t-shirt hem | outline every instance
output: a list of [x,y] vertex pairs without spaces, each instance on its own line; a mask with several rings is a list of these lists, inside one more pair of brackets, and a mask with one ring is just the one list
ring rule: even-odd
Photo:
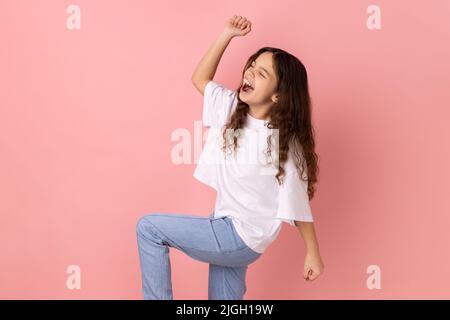
[[260,254],[264,253],[265,249],[269,246],[271,242],[267,244],[268,243],[261,243],[254,245],[249,244],[249,242],[246,237],[246,236],[241,234],[236,224],[235,223],[235,217],[230,217],[232,218],[232,222],[234,226],[237,233],[241,238],[247,246],[250,249]]

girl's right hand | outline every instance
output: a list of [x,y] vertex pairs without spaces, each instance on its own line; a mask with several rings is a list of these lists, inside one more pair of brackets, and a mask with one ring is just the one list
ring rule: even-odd
[[238,16],[239,15],[234,15],[233,17],[226,22],[224,32],[228,33],[231,36],[244,36],[250,32],[251,30],[251,22],[244,17]]

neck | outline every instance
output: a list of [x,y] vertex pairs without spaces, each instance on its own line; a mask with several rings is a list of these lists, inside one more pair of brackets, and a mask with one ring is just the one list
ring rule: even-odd
[[248,113],[253,117],[257,119],[269,121],[270,119],[271,118],[267,115],[268,111],[268,108],[259,108],[261,107],[256,108],[251,106],[249,106],[249,110]]

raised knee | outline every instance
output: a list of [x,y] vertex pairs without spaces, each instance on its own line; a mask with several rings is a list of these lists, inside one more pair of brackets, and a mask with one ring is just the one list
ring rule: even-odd
[[151,214],[147,214],[139,218],[139,219],[136,225],[136,231],[138,235],[141,235],[148,234],[149,230],[152,226],[152,225],[149,221],[151,218]]

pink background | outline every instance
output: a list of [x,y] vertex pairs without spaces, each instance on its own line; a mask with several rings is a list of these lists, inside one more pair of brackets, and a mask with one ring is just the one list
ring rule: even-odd
[[[142,299],[135,228],[138,217],[151,212],[172,212],[206,216],[212,211],[216,192],[191,177],[196,163],[177,165],[171,161],[171,149],[178,143],[170,140],[173,131],[183,127],[193,134],[195,121],[201,121],[202,97],[189,80],[198,62],[233,14],[245,16],[254,23],[250,35],[233,39],[224,55],[214,79],[233,89],[238,85],[246,58],[262,46],[280,47],[296,55],[308,68],[320,172],[317,194],[311,203],[325,269],[315,282],[302,280],[304,244],[297,230],[285,224],[279,238],[249,270],[246,299],[341,299],[450,298],[449,163],[450,2],[445,0],[423,1],[278,1],[276,6],[271,2],[249,1],[44,1],[0,1],[0,299]],[[207,299],[207,265],[171,249],[174,299]],[[73,264],[81,267],[81,290],[71,290],[66,287],[66,267]],[[81,7],[81,30],[66,29],[67,7],[73,3]],[[382,30],[368,30],[366,8],[372,4],[380,5]],[[369,290],[366,285],[368,265],[381,267],[381,289]]]

